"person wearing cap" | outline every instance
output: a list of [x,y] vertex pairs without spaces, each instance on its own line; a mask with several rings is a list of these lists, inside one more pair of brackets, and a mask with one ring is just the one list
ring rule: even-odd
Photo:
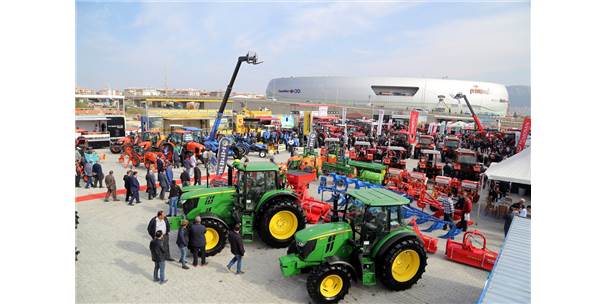
[[179,261],[182,265],[183,270],[184,269],[189,269],[189,267],[185,265],[187,264],[186,258],[187,240],[186,238],[187,234],[186,229],[187,231],[187,226],[189,223],[186,219],[182,219],[184,220],[181,220],[177,235],[177,239],[176,243],[180,251],[180,257]]
[[206,228],[201,222],[200,216],[196,216],[194,223],[189,230],[189,241],[188,246],[193,256],[193,266],[196,267],[198,266],[198,259],[200,256],[201,260],[200,266],[207,264],[205,256],[205,249],[206,243],[205,236]]

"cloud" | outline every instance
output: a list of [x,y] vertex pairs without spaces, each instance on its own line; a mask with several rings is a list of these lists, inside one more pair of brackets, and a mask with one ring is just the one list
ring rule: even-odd
[[338,39],[371,29],[374,23],[384,16],[417,5],[414,3],[345,3],[342,2],[319,6],[312,6],[296,11],[293,15],[290,22],[284,26],[282,30],[268,41],[268,49],[274,53],[280,53],[286,50],[299,48],[328,37],[332,39]]
[[530,77],[530,13],[528,9],[523,9],[474,19],[456,20],[434,27],[413,32],[405,31],[400,34],[400,41],[403,41],[405,46],[389,52],[377,60],[363,65],[359,68],[375,75],[396,76],[414,76],[437,77],[447,76],[451,78],[493,81],[510,84],[520,83],[528,85]]

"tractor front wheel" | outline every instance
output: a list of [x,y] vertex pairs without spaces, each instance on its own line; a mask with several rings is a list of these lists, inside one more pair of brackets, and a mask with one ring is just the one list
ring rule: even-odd
[[212,218],[202,218],[201,222],[206,228],[205,238],[206,242],[206,246],[205,248],[207,256],[211,256],[215,255],[220,252],[225,246],[227,238],[227,227],[217,220]]
[[295,232],[305,228],[305,213],[295,200],[281,200],[274,203],[267,202],[271,204],[261,215],[261,219],[259,229],[259,234],[261,238],[265,243],[274,248],[282,248],[286,247],[293,242]]
[[262,149],[259,153],[259,157],[261,158],[265,158],[267,155],[267,151],[263,150]]
[[307,290],[310,297],[317,303],[336,303],[344,298],[350,288],[352,276],[351,274],[344,265],[335,265],[323,264],[313,269],[307,279]]
[[121,145],[115,144],[114,144],[110,146],[110,149],[111,153],[116,154],[118,154],[122,152],[122,148]]
[[406,239],[392,247],[381,259],[377,274],[380,280],[388,289],[398,291],[408,289],[420,279],[425,270],[427,259],[426,253],[422,244],[416,239]]

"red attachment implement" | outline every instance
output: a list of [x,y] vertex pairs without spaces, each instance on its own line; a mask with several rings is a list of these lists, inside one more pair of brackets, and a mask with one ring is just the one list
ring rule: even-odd
[[438,239],[425,235],[422,234],[416,222],[416,218],[412,218],[409,222],[409,224],[413,229],[418,236],[423,240],[425,250],[429,253],[433,253],[437,252],[437,249]]
[[[462,243],[457,242],[449,239],[447,240],[446,251],[445,253],[448,259],[461,263],[491,271],[499,253],[486,249],[486,237],[480,232],[476,230],[470,232],[465,232]],[[476,240],[478,239],[482,239],[482,248],[477,247],[472,244],[472,240]]]
[[319,219],[326,216],[330,210],[331,205],[327,203],[308,196],[308,185],[316,179],[316,174],[303,171],[291,170],[286,173],[287,185],[292,188],[298,197],[302,208],[303,208],[306,214],[306,219],[307,223],[313,224],[317,223]]

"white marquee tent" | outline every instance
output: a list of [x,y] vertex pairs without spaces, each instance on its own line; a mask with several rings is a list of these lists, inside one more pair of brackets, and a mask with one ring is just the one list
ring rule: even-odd
[[531,148],[529,147],[509,158],[497,163],[492,163],[485,173],[489,179],[531,185]]

